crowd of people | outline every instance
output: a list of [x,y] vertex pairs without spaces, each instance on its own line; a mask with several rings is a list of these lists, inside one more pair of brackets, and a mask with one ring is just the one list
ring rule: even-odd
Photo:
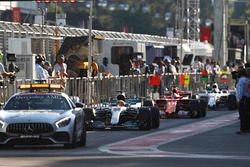
[[[35,69],[36,73],[35,80],[46,80],[50,78],[58,78],[62,79],[70,76],[67,71],[67,65],[65,61],[65,56],[62,54],[57,56],[57,58],[56,63],[52,66],[50,62],[46,60],[47,59],[43,56],[38,54],[35,58]],[[110,76],[111,74],[109,70],[108,62],[108,58],[104,57],[103,60],[102,64],[98,65],[97,64],[97,63],[93,61],[92,64],[92,72],[91,76],[94,77],[98,75],[98,74],[102,74],[104,76]],[[88,62],[82,62],[83,66]],[[81,75],[87,77],[87,73],[85,74]],[[88,69],[86,64],[86,70]]]

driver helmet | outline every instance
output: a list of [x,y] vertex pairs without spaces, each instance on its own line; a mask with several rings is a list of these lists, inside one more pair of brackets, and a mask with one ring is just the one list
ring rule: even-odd
[[118,106],[125,106],[125,102],[122,100],[118,100],[117,103]]

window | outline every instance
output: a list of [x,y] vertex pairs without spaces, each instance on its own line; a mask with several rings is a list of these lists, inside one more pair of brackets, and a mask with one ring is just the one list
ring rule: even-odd
[[185,65],[191,65],[193,56],[193,54],[185,54],[185,56],[184,56],[182,64]]

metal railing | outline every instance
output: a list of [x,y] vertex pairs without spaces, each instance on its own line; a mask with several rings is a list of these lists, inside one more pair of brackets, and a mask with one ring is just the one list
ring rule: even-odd
[[[172,86],[175,85],[181,90],[188,90],[192,92],[192,94],[196,94],[200,91],[205,89],[207,84],[216,81],[215,82],[219,85],[227,85],[229,89],[235,89],[235,82],[230,75],[223,76],[217,75],[213,81],[213,76],[209,75],[207,80],[202,79],[201,73],[190,73],[192,74],[168,74],[160,76],[160,85],[153,86],[149,84],[151,75],[141,75],[119,76],[105,77],[83,78],[78,78],[56,79],[51,79],[47,81],[50,83],[61,83],[65,85],[65,92],[70,96],[77,96],[83,102],[87,105],[99,104],[103,102],[106,102],[115,97],[120,91],[125,92],[127,97],[137,97],[146,98],[150,97],[152,98],[155,93],[161,95],[165,93],[167,89],[171,89]],[[30,84],[34,81],[27,79],[25,80],[16,80],[12,84],[5,80],[2,81],[2,86],[0,86],[0,102],[5,103],[9,97],[18,92],[17,86],[21,84]],[[181,80],[181,75],[183,75],[188,78],[183,83]],[[90,91],[90,99],[87,99],[87,92]]]

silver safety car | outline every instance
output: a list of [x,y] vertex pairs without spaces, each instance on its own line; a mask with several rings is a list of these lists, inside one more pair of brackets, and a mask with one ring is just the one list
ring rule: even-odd
[[[83,106],[77,103],[75,105],[72,100],[64,93],[55,91],[44,91],[45,88],[52,90],[52,85],[48,84],[38,84],[24,86],[27,91],[14,94],[7,102],[0,112],[0,145],[39,145],[61,144],[67,147],[86,146],[86,133]],[[43,91],[36,89],[42,87]],[[33,89],[31,89],[33,85]]]

